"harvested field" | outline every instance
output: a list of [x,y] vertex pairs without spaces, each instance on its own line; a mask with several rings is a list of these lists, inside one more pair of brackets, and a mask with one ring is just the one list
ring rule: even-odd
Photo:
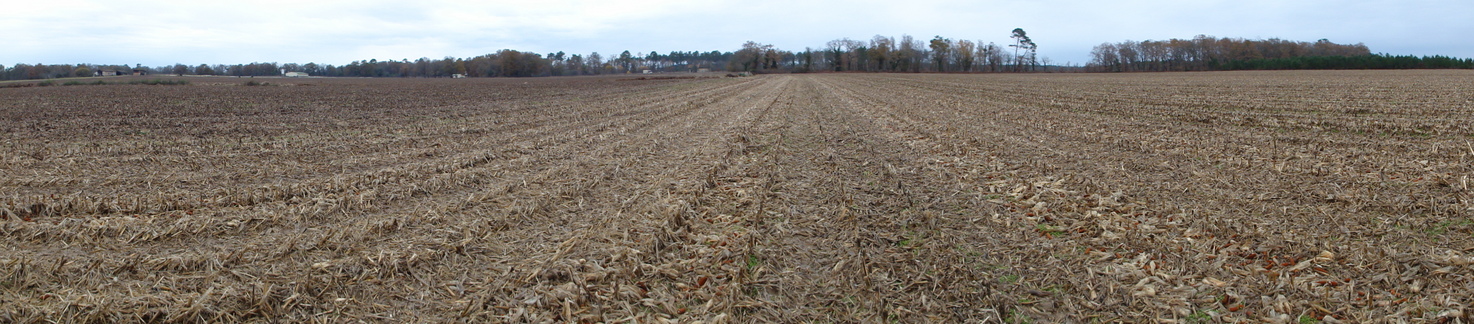
[[0,322],[658,322],[1282,322],[1469,322],[1474,300],[1474,73],[1465,70],[1024,75],[824,74],[620,82],[621,78],[455,79],[265,79],[267,86],[243,86],[244,79],[196,78],[187,86],[108,85],[0,88]]

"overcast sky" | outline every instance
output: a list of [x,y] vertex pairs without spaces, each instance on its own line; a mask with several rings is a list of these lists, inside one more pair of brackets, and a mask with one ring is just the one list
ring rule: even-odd
[[1325,38],[1338,43],[1364,43],[1377,53],[1474,57],[1474,0],[1202,0],[1082,0],[878,1],[730,0],[696,1],[660,0],[379,1],[259,0],[248,1],[2,0],[0,10],[0,64],[28,63],[63,64],[71,63],[168,65],[229,64],[257,62],[343,64],[356,60],[471,57],[509,48],[524,51],[617,54],[625,49],[635,53],[682,51],[734,51],[749,39],[792,51],[823,47],[827,41],[842,38],[867,40],[876,35],[900,37],[903,33],[924,40],[936,36],[1006,44],[1012,28],[1023,28],[1039,45],[1039,54],[1058,64],[1085,62],[1092,46],[1105,42],[1192,37],[1199,34],[1222,37],[1269,38],[1309,41]]

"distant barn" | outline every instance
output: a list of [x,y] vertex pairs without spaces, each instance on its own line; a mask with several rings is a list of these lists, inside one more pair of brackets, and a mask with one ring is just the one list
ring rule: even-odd
[[309,77],[309,74],[305,72],[288,72],[284,73],[285,78],[286,77],[292,77],[296,78],[297,77]]
[[452,74],[452,78],[464,78],[467,76],[464,74]]
[[97,77],[98,76],[115,76],[119,75],[118,71],[114,70],[101,70],[96,72]]

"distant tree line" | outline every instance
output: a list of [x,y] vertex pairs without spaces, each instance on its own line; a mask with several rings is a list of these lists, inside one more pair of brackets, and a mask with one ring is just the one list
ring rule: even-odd
[[[1313,61],[1324,68],[1351,68],[1320,64],[1346,61],[1345,57],[1359,57],[1372,55],[1365,44],[1337,44],[1324,39],[1313,42],[1290,41],[1274,38],[1266,40],[1251,40],[1239,38],[1217,38],[1203,35],[1199,35],[1190,40],[1172,39],[1161,41],[1126,41],[1118,43],[1105,43],[1094,47],[1091,52],[1091,62],[1086,66],[1089,71],[1104,72],[1168,71],[1198,71],[1239,69],[1272,65],[1285,67],[1296,66],[1312,66],[1300,63]],[[1343,59],[1331,59],[1338,56]]]
[[89,64],[67,65],[18,64],[8,68],[0,64],[0,80],[17,80],[91,76],[102,70],[117,71],[121,74],[130,74],[136,70],[149,74],[244,76],[280,76],[284,72],[304,72],[314,76],[355,77],[448,77],[457,74],[473,77],[529,77],[586,75],[651,72],[694,72],[704,69],[719,71],[726,67],[734,53],[717,51],[704,52],[696,51],[687,52],[675,51],[664,54],[653,51],[641,56],[628,51],[606,58],[597,52],[584,55],[558,52],[545,55],[508,49],[489,54],[468,58],[447,57],[442,59],[421,58],[416,60],[371,60],[354,61],[346,65],[257,62],[248,64],[187,66],[183,64],[155,67],[116,65],[95,65]]
[[8,67],[0,64],[0,80],[50,79],[55,78],[93,76],[102,71],[117,71],[121,74],[131,74],[134,68],[124,65],[102,65],[80,64],[75,65],[61,64],[18,64]]
[[778,49],[770,45],[747,41],[737,52],[701,51],[638,54],[627,50],[615,55],[604,56],[597,52],[585,55],[560,52],[543,54],[508,49],[489,54],[467,58],[446,57],[442,59],[362,60],[343,65],[262,62],[228,65],[223,64],[190,66],[182,64],[154,67],[118,65],[33,65],[21,64],[8,68],[0,65],[0,79],[42,79],[95,75],[95,71],[107,69],[130,75],[135,69],[149,74],[249,76],[280,76],[284,72],[304,72],[314,76],[349,77],[449,77],[455,75],[474,77],[526,77],[588,75],[652,72],[701,71],[802,72],[1000,72],[1059,71],[1066,68],[1051,65],[1049,59],[1037,57],[1037,44],[1021,29],[1014,29],[1010,37],[1014,39],[1013,44],[1001,45],[990,42],[951,39],[937,36],[925,42],[904,34],[900,39],[878,35],[867,41],[858,41],[845,38],[831,41],[821,48],[809,48],[796,52]]
[[1358,56],[1307,56],[1286,58],[1239,60],[1225,62],[1217,65],[1215,70],[1288,70],[1311,69],[1323,70],[1344,69],[1474,69],[1474,59],[1462,59],[1443,56],[1397,56],[1385,54],[1371,54]]
[[[642,56],[625,51],[616,56],[606,58],[597,52],[586,55],[575,54],[569,55],[563,52],[550,53],[546,55],[507,49],[496,53],[467,58],[448,57],[438,60],[423,58],[417,60],[385,61],[372,60],[352,62],[342,66],[301,67],[300,72],[323,76],[396,77],[447,77],[457,74],[473,77],[527,77],[589,75],[627,73],[638,73],[648,70],[655,72],[695,72],[701,69],[719,70],[733,54],[729,52],[712,51],[708,52],[685,52],[675,51],[663,54],[653,51]],[[293,71],[298,67],[287,66],[286,70]]]
[[1037,56],[1038,44],[1020,27],[1010,33],[1011,42],[1004,45],[984,41],[958,40],[937,36],[925,42],[905,34],[898,38],[877,35],[866,41],[843,38],[829,41],[823,47],[789,51],[750,41],[734,52],[702,51],[637,54],[627,50],[607,57],[596,52],[585,55],[560,52],[544,54],[506,49],[494,53],[468,58],[377,60],[354,61],[346,65],[277,63],[175,65],[158,67],[80,64],[76,65],[19,64],[8,67],[0,65],[0,80],[14,80],[90,76],[106,70],[128,75],[136,71],[148,74],[247,76],[278,76],[285,72],[305,72],[314,76],[351,77],[523,77],[587,75],[652,72],[741,71],[779,73],[798,72],[1093,72],[1180,71],[1299,69],[1373,69],[1474,68],[1474,60],[1437,56],[1421,57],[1372,54],[1365,44],[1338,44],[1322,39],[1312,43],[1277,39],[1253,40],[1198,35],[1192,39],[1149,40],[1099,44],[1091,50],[1091,60],[1085,67],[1053,65],[1049,58]]
[[1050,65],[1050,59],[1037,57],[1037,44],[1021,29],[1013,29],[1014,44],[1002,46],[992,42],[953,39],[937,36],[924,42],[905,34],[899,38],[877,35],[867,41],[844,38],[830,41],[820,48],[806,47],[803,51],[795,52],[780,50],[764,44],[749,42],[735,53],[727,68],[734,71],[773,72],[1003,72],[1056,71],[1066,68]]

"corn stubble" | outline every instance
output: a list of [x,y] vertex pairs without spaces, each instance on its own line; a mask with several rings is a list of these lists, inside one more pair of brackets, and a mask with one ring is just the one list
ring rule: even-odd
[[825,74],[618,82],[619,78],[476,79],[466,80],[314,79],[257,88],[197,81],[181,87],[103,86],[6,89],[0,124],[0,322],[378,322],[1165,322],[1467,322],[1474,292],[1474,211],[1468,178],[1474,174],[1474,76],[1464,71],[1343,71],[1046,75]]

